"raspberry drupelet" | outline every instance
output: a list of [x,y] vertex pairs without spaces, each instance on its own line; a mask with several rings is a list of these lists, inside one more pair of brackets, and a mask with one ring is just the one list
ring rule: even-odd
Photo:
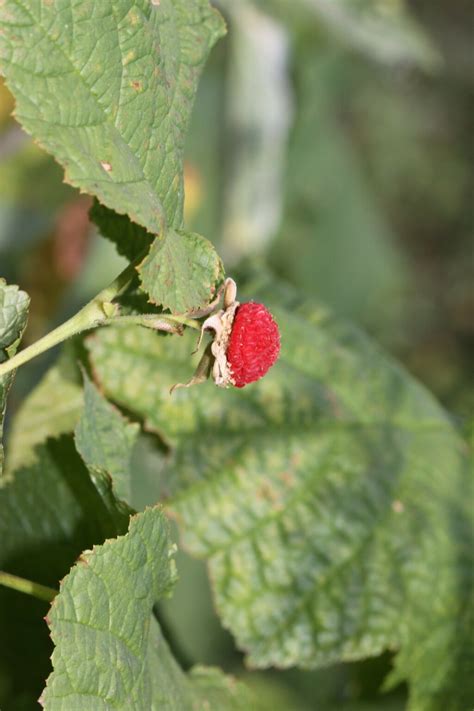
[[234,317],[226,354],[231,383],[240,388],[263,377],[278,358],[280,350],[280,336],[278,327],[271,314],[263,304],[252,302],[248,302],[237,307]]

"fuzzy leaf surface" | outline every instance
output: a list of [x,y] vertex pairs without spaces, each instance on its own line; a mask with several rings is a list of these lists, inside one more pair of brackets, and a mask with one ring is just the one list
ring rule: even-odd
[[199,234],[176,231],[168,231],[164,237],[155,239],[148,254],[138,268],[143,288],[149,295],[152,302],[170,310],[174,313],[186,313],[201,308],[211,301],[215,293],[216,283],[223,277],[223,267],[220,259],[211,243]]
[[97,196],[101,202],[119,213],[124,213],[153,233],[162,233],[164,224],[181,227],[183,206],[183,148],[190,113],[200,73],[211,47],[224,31],[222,19],[206,0],[137,0],[131,4],[128,0],[85,0],[78,2],[71,0],[4,0],[0,16],[0,59],[7,82],[16,99],[16,116],[21,123],[65,168],[67,181],[83,191]]
[[211,301],[214,295],[216,283],[223,278],[223,265],[212,244],[202,236],[177,230],[170,230],[152,240],[152,236],[142,227],[134,223],[125,215],[119,215],[96,202],[91,211],[91,217],[99,227],[101,234],[114,242],[119,252],[130,259],[136,259],[149,247],[149,252],[144,258],[138,268],[143,289],[149,296],[149,301],[177,313],[189,312],[201,308]]
[[[29,298],[27,294],[19,289],[16,285],[8,285],[5,280],[0,278],[0,364],[14,355],[26,325],[28,316]],[[14,377],[13,372],[0,377],[0,476],[3,468],[3,452],[2,437],[7,395]]]
[[[462,642],[452,610],[464,611],[472,584],[468,536],[470,516],[465,494],[470,485],[465,447],[445,413],[428,393],[354,328],[336,322],[321,309],[281,307],[281,302],[295,301],[292,296],[267,301],[282,330],[282,354],[279,362],[263,380],[242,390],[221,391],[210,384],[168,395],[170,384],[184,381],[192,370],[189,355],[193,348],[192,338],[162,339],[140,330],[107,329],[88,342],[95,370],[108,396],[141,416],[175,448],[165,476],[171,507],[181,524],[184,542],[191,552],[208,559],[219,613],[254,666],[316,666],[378,654],[385,648],[419,649],[420,618],[428,630],[447,622],[443,638],[446,667],[454,670]],[[439,699],[449,698],[453,691],[448,672],[438,676],[428,665],[430,657],[425,654],[424,669],[406,666],[402,674],[414,680],[430,677]],[[426,607],[418,591],[441,590],[436,606]]]
[[[54,601],[49,616],[51,635],[56,645],[52,658],[54,671],[48,679],[42,699],[46,711],[93,709],[99,711],[111,708],[129,710],[154,709],[179,711],[215,708],[245,710],[245,698],[241,704],[240,688],[213,670],[197,670],[188,677],[181,671],[171,654],[152,613],[154,603],[160,598],[169,594],[175,579],[175,569],[166,520],[160,509],[154,508],[132,518],[126,535],[83,553],[80,560],[61,584],[60,593]],[[209,702],[218,700],[218,707]]]

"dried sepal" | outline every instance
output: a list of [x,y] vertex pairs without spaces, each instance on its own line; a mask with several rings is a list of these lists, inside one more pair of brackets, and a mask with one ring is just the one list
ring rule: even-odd
[[204,382],[209,379],[212,370],[214,359],[212,352],[212,343],[209,343],[204,351],[192,378],[186,383],[177,383],[171,387],[170,392],[171,395],[177,388],[187,388]]

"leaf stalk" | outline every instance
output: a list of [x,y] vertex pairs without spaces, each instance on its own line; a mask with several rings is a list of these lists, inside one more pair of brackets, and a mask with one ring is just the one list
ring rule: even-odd
[[118,305],[113,303],[114,299],[123,294],[136,276],[135,265],[141,261],[143,254],[138,259],[128,265],[120,275],[73,316],[34,343],[19,352],[11,358],[0,364],[0,378],[10,372],[73,336],[101,325],[109,325],[119,323],[137,324],[160,330],[171,330],[172,324],[179,324],[196,329],[200,329],[200,324],[195,320],[180,315],[158,314],[120,315]]
[[0,584],[11,589],[27,594],[47,602],[51,602],[57,594],[58,591],[54,589],[15,575],[8,573],[4,571],[0,571]]

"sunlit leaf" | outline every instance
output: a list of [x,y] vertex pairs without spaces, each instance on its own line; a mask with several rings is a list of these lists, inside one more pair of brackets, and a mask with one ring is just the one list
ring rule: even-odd
[[199,74],[213,44],[223,33],[223,22],[206,0],[138,0],[132,4],[127,0],[85,0],[79,3],[63,0],[49,2],[4,0],[0,17],[0,56],[7,83],[16,99],[16,116],[22,124],[65,168],[67,181],[84,191],[95,195],[107,206],[130,217],[154,233],[160,233],[166,221],[175,226],[181,226],[183,206],[183,171],[182,158],[185,135]]
[[52,656],[53,670],[41,700],[47,710],[93,709],[163,709],[204,711],[213,708],[243,710],[250,708],[248,695],[242,688],[215,670],[197,669],[188,677],[181,671],[171,654],[153,615],[153,605],[160,598],[169,594],[175,579],[173,552],[164,515],[155,507],[131,519],[128,534],[83,553],[79,561],[62,583],[60,593],[54,601],[48,617],[52,638],[56,646]]
[[167,233],[164,239],[156,238],[149,253],[139,268],[142,285],[152,301],[176,313],[184,313],[199,309],[211,301],[215,293],[215,285],[223,277],[223,267],[220,259],[209,241],[197,234],[173,231]]

